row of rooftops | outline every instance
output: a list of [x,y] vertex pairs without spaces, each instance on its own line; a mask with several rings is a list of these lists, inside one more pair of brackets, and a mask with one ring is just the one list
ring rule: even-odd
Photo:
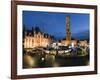
[[35,35],[39,35],[39,34],[43,36],[44,37],[49,38],[53,38],[55,37],[47,33],[42,32],[39,28],[40,27],[38,27],[33,28],[32,26],[32,30],[24,30],[23,33],[24,38],[26,36],[33,36],[34,38]]

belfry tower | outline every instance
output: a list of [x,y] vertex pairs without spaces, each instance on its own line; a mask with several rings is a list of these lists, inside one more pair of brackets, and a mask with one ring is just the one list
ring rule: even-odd
[[67,16],[66,19],[66,45],[70,45],[71,43],[71,38],[70,25],[70,16]]

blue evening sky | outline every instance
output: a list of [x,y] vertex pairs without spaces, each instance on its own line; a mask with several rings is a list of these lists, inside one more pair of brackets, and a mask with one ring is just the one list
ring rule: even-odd
[[85,35],[89,35],[87,34],[84,34],[84,32],[87,33],[85,32],[89,31],[89,14],[84,14],[80,13],[82,14],[76,13],[62,13],[58,12],[60,13],[56,12],[47,12],[31,11],[23,11],[23,23],[26,27],[28,29],[32,29],[32,27],[38,26],[41,30],[42,31],[55,36],[61,38],[65,37],[66,36],[65,32],[66,34],[66,16],[70,16],[70,24],[71,34],[74,38],[75,36],[76,38],[77,34],[81,34],[81,33]]

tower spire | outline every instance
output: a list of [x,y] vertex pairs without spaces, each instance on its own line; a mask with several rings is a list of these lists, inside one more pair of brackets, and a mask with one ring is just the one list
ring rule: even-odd
[[70,16],[67,16],[66,19],[66,45],[70,45],[71,43],[71,37],[70,24]]

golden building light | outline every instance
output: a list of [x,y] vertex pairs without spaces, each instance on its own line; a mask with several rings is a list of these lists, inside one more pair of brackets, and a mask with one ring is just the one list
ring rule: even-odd
[[28,34],[30,35],[25,35],[24,39],[24,43],[22,44],[24,44],[24,48],[32,48],[40,46],[44,47],[48,47],[46,46],[49,45],[51,42],[51,38],[46,36],[44,35],[46,34],[39,32],[37,34],[35,30],[33,30],[33,34],[31,33]]

